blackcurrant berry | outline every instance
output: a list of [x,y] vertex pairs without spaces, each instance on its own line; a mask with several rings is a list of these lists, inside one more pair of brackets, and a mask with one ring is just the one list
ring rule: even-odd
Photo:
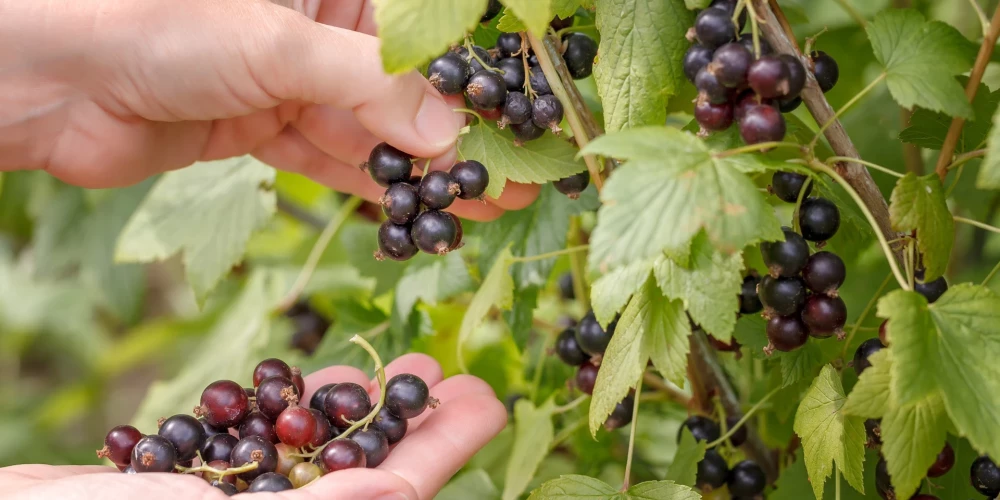
[[275,431],[273,422],[257,410],[246,417],[239,429],[239,437],[242,439],[253,436],[258,436],[272,443],[278,443],[279,440]]
[[575,299],[575,293],[573,279],[571,271],[564,273],[558,278],[557,283],[561,298],[568,301]]
[[290,366],[282,360],[275,358],[270,358],[262,361],[256,366],[253,372],[253,383],[255,388],[258,387],[261,381],[268,377],[275,376],[281,376],[290,379],[292,378],[292,372]]
[[315,418],[308,408],[300,406],[290,406],[283,411],[276,420],[275,425],[275,431],[280,441],[285,444],[295,448],[299,448],[310,442],[313,438],[316,430],[317,423]]
[[292,367],[291,370],[292,375],[291,379],[297,390],[300,396],[304,394],[305,390],[305,384],[304,379],[301,374],[301,370],[297,367]]
[[801,229],[803,238],[809,241],[820,242],[828,240],[835,235],[840,225],[840,212],[834,203],[824,198],[811,197],[804,200],[799,211],[799,225]]
[[200,450],[202,459],[205,463],[219,460],[228,461],[230,458],[232,450],[238,442],[238,438],[229,434],[217,434],[207,438]]
[[578,389],[582,392],[586,394],[592,395],[596,383],[599,367],[591,362],[588,362],[580,366],[575,377],[575,382]]
[[392,445],[402,440],[406,433],[408,427],[407,420],[396,416],[387,407],[382,407],[373,422],[373,425],[379,427],[386,435],[389,445]]
[[802,102],[802,98],[800,96],[796,96],[796,97],[788,99],[778,99],[778,106],[779,110],[783,113],[791,113],[800,106]]
[[460,186],[455,182],[450,173],[443,171],[431,171],[423,178],[419,188],[419,194],[420,200],[429,210],[441,210],[449,207],[453,202],[460,190]]
[[700,43],[705,46],[713,49],[718,47],[735,39],[737,34],[737,27],[732,20],[731,14],[724,9],[707,8],[697,15],[694,26],[694,33]]
[[386,391],[385,406],[395,415],[404,419],[411,419],[417,417],[429,406],[435,407],[438,401],[430,396],[428,387],[422,379],[412,374],[400,374],[393,377],[387,382]]
[[450,173],[453,181],[458,184],[459,190],[458,197],[466,200],[481,199],[489,184],[489,173],[486,167],[480,162],[473,160],[468,160],[457,163],[451,168]]
[[880,456],[875,469],[875,477],[876,491],[883,499],[888,498],[895,498],[895,496],[891,480],[884,457]]
[[776,98],[786,96],[790,89],[790,77],[788,69],[784,61],[776,56],[763,56],[750,65],[747,75],[747,81],[750,87],[760,96],[766,98]]
[[780,141],[785,137],[786,129],[785,121],[779,110],[771,106],[756,106],[747,110],[743,118],[740,122],[740,136],[749,145]]
[[301,488],[311,483],[319,478],[323,474],[321,468],[316,464],[307,462],[303,462],[295,465],[288,473],[288,478],[294,488]]
[[177,459],[182,462],[193,459],[204,444],[206,439],[203,427],[197,419],[188,415],[175,415],[163,421],[159,429],[159,435],[171,442],[177,452]]
[[698,97],[695,104],[694,116],[701,128],[707,131],[722,131],[728,129],[732,124],[734,120],[734,106],[729,102],[724,102],[720,104],[713,104],[707,100]]
[[296,456],[299,449],[283,443],[276,443],[275,447],[278,453],[277,465],[274,472],[285,475],[297,464],[304,460],[300,457]]
[[943,276],[929,282],[923,282],[924,270],[918,270],[915,274],[916,279],[914,285],[914,290],[924,296],[929,303],[934,303],[948,290],[948,284],[946,280]]
[[980,493],[990,498],[1000,495],[1000,468],[987,456],[981,456],[974,461],[970,469],[971,482],[974,488]]
[[505,72],[502,76],[508,91],[513,92],[523,92],[526,75],[523,60],[519,57],[509,57],[500,60],[497,64],[497,68]]
[[233,449],[230,459],[230,463],[233,468],[238,468],[255,461],[258,465],[257,468],[238,474],[237,477],[245,481],[250,482],[265,473],[275,471],[278,464],[278,452],[274,444],[259,436],[249,436],[240,440]]
[[461,221],[455,214],[448,212],[445,213],[451,217],[456,228],[456,235],[451,245],[448,249],[448,251],[452,251],[457,249],[461,247],[463,243],[462,241],[464,232]]
[[[806,175],[785,171],[777,171],[772,175],[771,186],[771,190],[777,197],[783,201],[791,203],[796,203],[803,187],[808,179]],[[812,190],[812,181],[806,187],[806,191],[803,197],[807,197]]]
[[717,422],[707,417],[697,415],[693,415],[686,419],[678,431],[677,438],[679,444],[683,433],[683,429],[686,428],[691,432],[696,441],[710,443],[718,440],[721,436],[721,430]]
[[531,120],[532,114],[532,103],[524,93],[520,92],[509,92],[506,98],[500,124],[502,128],[509,124],[514,125],[519,125]]
[[587,362],[591,357],[583,351],[577,341],[574,329],[567,329],[559,334],[555,346],[555,352],[562,361],[568,365],[573,366],[579,366]]
[[238,426],[250,412],[250,402],[244,388],[235,382],[224,380],[214,382],[205,388],[201,396],[200,406],[196,408],[195,414],[205,418],[206,423],[217,428],[228,428]]
[[727,483],[730,493],[736,496],[752,497],[762,494],[767,484],[766,476],[762,468],[754,462],[749,460],[745,460],[738,463],[731,469],[730,476]]
[[144,437],[137,442],[131,453],[130,465],[137,473],[168,472],[173,472],[177,463],[177,452],[173,445],[167,439],[157,435],[150,435]]
[[225,482],[214,480],[209,484],[213,487],[222,491],[225,495],[229,496],[233,496],[239,493],[239,492],[235,485]]
[[783,97],[784,99],[788,99],[798,97],[805,85],[806,81],[806,70],[802,63],[797,57],[790,54],[781,54],[778,59],[785,64],[788,74],[788,88]]
[[581,33],[571,33],[563,38],[563,44],[564,48],[563,59],[572,78],[577,80],[588,77],[592,74],[594,62],[598,49],[597,43],[592,38],[585,34]]
[[483,109],[493,109],[503,105],[506,99],[507,89],[506,83],[500,74],[489,71],[483,70],[472,75],[467,82],[465,90],[469,100],[476,108]]
[[760,279],[755,276],[746,276],[743,280],[739,300],[741,314],[751,314],[759,312],[763,309],[763,305],[758,295],[757,289]]
[[809,338],[809,334],[805,325],[797,315],[795,316],[774,316],[769,319],[766,328],[766,334],[769,341],[769,346],[765,349],[772,348],[784,352],[788,352],[793,351],[804,345]]
[[698,72],[712,62],[714,50],[699,43],[694,43],[687,51],[683,60],[683,70],[686,76],[691,83],[695,83],[695,79]]
[[387,437],[383,431],[377,426],[370,426],[366,429],[362,428],[357,429],[350,435],[350,439],[360,445],[364,451],[366,467],[370,468],[374,468],[381,464],[387,457],[389,452],[389,447]]
[[363,468],[367,465],[365,452],[357,442],[347,439],[336,439],[328,444],[317,457],[317,464],[320,466],[324,473],[328,473],[351,468]]
[[394,183],[387,189],[385,193],[378,201],[381,206],[383,212],[391,223],[403,225],[411,223],[419,212],[420,208],[420,197],[417,189],[407,183]]
[[533,121],[530,119],[520,124],[515,124],[511,125],[511,129],[514,135],[515,139],[514,143],[517,145],[524,145],[522,144],[539,138],[544,134],[545,129],[536,126]]
[[247,493],[270,492],[278,492],[293,489],[293,485],[289,479],[283,475],[272,472],[268,472],[259,476],[250,483],[249,487],[246,491]]
[[934,463],[929,468],[926,475],[931,478],[936,478],[945,474],[951,470],[955,463],[955,456],[954,451],[950,444],[946,443],[944,447],[938,454]]
[[103,449],[97,451],[98,458],[107,458],[113,463],[120,466],[124,466],[130,464],[132,450],[143,437],[142,433],[132,426],[128,425],[122,425],[112,428],[105,437]]
[[581,349],[585,352],[593,356],[598,355],[603,355],[613,335],[613,331],[605,331],[600,325],[592,311],[590,311],[581,320],[577,327],[576,334],[577,341]]
[[480,21],[484,23],[490,21],[496,17],[503,10],[503,6],[499,0],[489,0],[486,10]]
[[746,90],[737,97],[734,107],[734,116],[737,121],[742,120],[748,110],[754,107],[762,105],[774,106],[774,101],[770,99],[763,99],[758,96],[751,90]]
[[371,402],[367,391],[359,385],[354,383],[339,383],[327,393],[324,411],[334,427],[345,429],[349,427],[355,422],[362,420],[371,410]]
[[498,121],[501,119],[503,112],[503,104],[495,108],[487,110],[483,109],[477,109],[477,111],[484,121]]
[[411,156],[383,142],[377,145],[370,153],[368,161],[363,165],[368,171],[373,180],[380,185],[387,188],[392,184],[400,182],[405,182],[411,177],[412,167]]
[[809,257],[805,267],[802,271],[802,278],[808,288],[813,292],[829,294],[840,288],[846,278],[846,268],[842,259],[834,253],[822,251]]
[[872,338],[861,343],[854,354],[852,365],[856,374],[860,377],[863,372],[871,366],[869,358],[872,355],[885,347],[878,338]]
[[[739,37],[739,41],[751,54],[755,54],[753,38],[751,33],[745,33]],[[773,51],[766,39],[761,35],[758,40],[761,56],[771,54]]]
[[522,39],[520,33],[501,33],[498,38],[496,44],[496,48],[502,57],[508,58],[520,53],[522,46]]
[[308,444],[314,448],[318,448],[334,437],[336,437],[335,430],[327,416],[321,409],[309,408],[317,424],[313,435]]
[[728,102],[732,95],[732,90],[724,86],[707,66],[698,72],[695,79],[695,87],[699,90],[698,100],[707,101],[716,104],[722,104]]
[[822,51],[813,51],[810,55],[813,67],[813,73],[822,91],[826,93],[834,87],[839,79],[839,69],[838,65],[834,59],[826,53]]
[[429,65],[427,69],[427,76],[428,80],[441,94],[448,95],[456,95],[462,93],[470,73],[470,64],[460,55],[452,52],[448,52],[443,55],[433,60]]
[[620,428],[632,422],[635,401],[633,395],[627,395],[621,402],[617,403],[615,407],[605,422],[604,427],[609,431]]
[[536,126],[543,128],[547,128],[557,133],[561,131],[559,124],[562,120],[564,111],[562,104],[558,98],[553,95],[540,96],[534,101],[532,109],[532,119]]
[[552,91],[545,75],[540,67],[534,67],[530,69],[529,82],[533,91],[539,96],[552,94]]
[[297,404],[299,400],[299,392],[293,381],[287,378],[280,376],[272,376],[262,380],[256,391],[256,403],[257,407],[262,414],[273,421],[289,406],[293,404]]
[[[482,70],[488,69],[496,64],[489,52],[485,48],[478,46],[473,46],[474,53],[478,58],[472,56],[466,47],[463,46],[456,49],[456,53],[469,63],[469,75]],[[478,60],[482,60],[488,66],[485,66]]]
[[556,190],[572,199],[578,199],[581,193],[589,186],[590,180],[589,170],[578,173],[553,182],[553,185]]
[[737,42],[730,42],[716,49],[712,61],[708,66],[709,71],[713,72],[720,83],[726,87],[733,88],[744,86],[747,82],[747,76],[750,65],[754,62],[752,54],[741,44]]
[[538,55],[532,54],[528,57],[528,63],[530,68],[539,67],[540,65],[537,56]]
[[383,260],[387,258],[398,261],[404,261],[413,257],[419,251],[414,243],[411,236],[411,229],[409,226],[396,224],[390,221],[386,221],[381,224],[378,233],[378,244],[379,248],[375,253],[375,258],[379,260]]
[[880,419],[867,419],[864,423],[866,434],[866,446],[870,448],[876,447],[882,444],[881,438]]
[[698,488],[705,489],[712,489],[721,488],[726,482],[730,472],[726,461],[715,449],[706,451],[704,457],[697,465],[696,479],[695,483]]
[[549,25],[553,30],[558,31],[568,28],[573,26],[574,20],[574,16],[570,15],[569,17],[563,18],[556,16],[551,20]]
[[[709,7],[723,10],[732,18],[735,13],[735,11],[737,4],[737,0],[713,0]],[[748,15],[746,10],[744,9],[740,14],[738,21],[737,33],[743,31],[747,21]]]
[[[748,438],[748,432],[746,424],[738,428],[728,439],[732,446],[738,447],[745,443]],[[728,416],[726,420],[727,431],[733,429],[739,421],[741,417],[733,416]]]
[[806,299],[806,289],[801,279],[792,277],[785,277],[773,278],[769,276],[763,276],[758,289],[759,296],[763,304],[777,314],[783,316],[796,315]]
[[789,228],[783,227],[784,241],[764,242],[760,244],[760,248],[763,260],[772,276],[792,277],[798,275],[806,265],[810,251],[807,243],[800,235]]
[[835,334],[843,335],[843,328],[847,318],[847,309],[843,299],[838,296],[833,297],[823,294],[812,294],[807,298],[801,314],[802,320],[806,325],[811,336],[818,338],[827,338]]
[[447,213],[435,210],[429,210],[420,214],[414,222],[411,229],[411,237],[417,248],[427,253],[441,255],[447,254],[457,238],[457,229],[454,218]]
[[205,432],[206,436],[210,436],[224,433],[228,433],[228,428],[223,428],[221,429],[210,425],[204,417],[197,418],[202,425]]

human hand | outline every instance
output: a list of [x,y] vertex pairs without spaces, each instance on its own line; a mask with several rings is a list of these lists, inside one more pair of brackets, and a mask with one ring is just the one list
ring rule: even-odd
[[[290,500],[421,499],[432,499],[448,480],[482,447],[502,430],[506,422],[506,410],[486,383],[472,376],[458,375],[442,380],[441,366],[429,356],[409,353],[389,364],[385,369],[387,378],[400,373],[412,373],[423,379],[430,386],[431,395],[441,401],[438,407],[410,420],[406,437],[394,447],[386,460],[375,469],[349,469],[327,474],[304,488],[278,493],[258,493],[252,498],[282,498]],[[205,481],[190,475],[149,473],[125,475],[110,467],[92,466],[71,466],[21,465],[0,469],[0,484],[7,499],[113,500],[118,499],[168,500],[185,499],[223,499],[225,495]],[[305,378],[306,390],[302,401],[308,401],[314,391],[326,383],[353,382],[368,387],[373,401],[379,396],[378,385],[359,370],[344,366],[334,366],[315,373]]]
[[[455,140],[467,117],[450,109],[462,105],[460,97],[445,99],[417,72],[391,77],[383,73],[370,0],[216,0],[209,2],[197,0],[85,0],[77,2],[0,2],[0,142],[0,170],[43,169],[68,183],[95,188],[123,186],[195,162],[252,154],[276,168],[302,174],[330,187],[375,201],[385,192],[358,168],[375,145],[383,140],[415,156],[434,159],[432,169],[447,169],[456,161]],[[492,220],[508,209],[522,209],[536,198],[539,186],[508,183],[503,196],[486,204],[458,199],[452,207],[457,215],[477,220]]]

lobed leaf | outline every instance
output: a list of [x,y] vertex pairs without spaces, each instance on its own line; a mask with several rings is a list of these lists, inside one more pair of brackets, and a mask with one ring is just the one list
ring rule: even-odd
[[549,453],[554,434],[552,418],[555,405],[551,398],[537,408],[527,399],[521,398],[514,406],[514,423],[515,435],[513,447],[507,465],[502,496],[503,500],[513,500],[521,495],[535,476],[541,462]]
[[895,406],[887,411],[880,425],[883,444],[881,451],[886,460],[888,471],[891,477],[894,490],[898,498],[908,498],[918,490],[922,480],[926,477],[928,468],[935,462],[938,454],[945,444],[948,419],[940,394],[936,393],[908,407]]
[[378,36],[381,41],[382,66],[386,72],[392,74],[408,72],[445,52],[451,44],[461,39],[465,33],[473,31],[487,9],[487,0],[374,0],[374,19],[378,29]]
[[919,177],[911,172],[898,181],[891,195],[889,210],[890,220],[894,230],[902,232],[916,231],[918,245],[926,268],[924,280],[931,281],[942,276],[948,265],[954,240],[954,219],[948,207],[944,190],[939,177],[934,173]]

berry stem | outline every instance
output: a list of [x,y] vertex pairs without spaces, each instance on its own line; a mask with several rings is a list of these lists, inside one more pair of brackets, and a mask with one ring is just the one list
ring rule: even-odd
[[643,382],[642,376],[637,383],[636,390],[634,396],[633,411],[633,415],[629,437],[629,445],[622,489],[623,492],[629,488],[630,484],[631,467],[633,461],[636,433],[639,416],[639,407],[641,400],[641,394]]
[[535,369],[529,394],[531,401],[534,402],[537,396],[545,366],[545,361],[552,346],[558,334],[558,330],[550,330],[544,334],[544,342],[539,354]]
[[344,202],[339,211],[332,217],[312,248],[307,260],[295,282],[277,308],[277,312],[284,312],[288,310],[296,303],[308,284],[322,257],[333,238],[344,223],[360,206],[362,199],[356,196],[352,196]]
[[739,16],[741,13],[742,6],[746,8],[750,21],[752,38],[755,58],[759,58],[761,55],[758,22],[757,14],[752,4],[747,0],[740,0],[740,2],[735,10],[733,19],[734,23],[738,23]]
[[834,465],[834,468],[835,500],[841,500],[840,470],[836,462]]
[[574,432],[578,430],[586,424],[586,417],[582,417],[572,424],[564,428],[554,437],[549,449],[553,450],[558,447],[561,443],[570,438]]
[[984,279],[981,284],[981,286],[986,286],[989,282],[997,273],[1000,269],[1000,262],[998,262]]
[[[707,448],[711,448],[719,445],[725,442],[733,435],[751,418],[753,414],[765,404],[769,399],[780,391],[783,387],[779,387],[772,390],[760,400],[744,414],[742,418],[738,421],[721,436],[713,442],[706,444]],[[719,415],[720,421],[725,421],[724,415]]]
[[812,177],[807,177],[799,191],[793,212],[792,219],[793,230],[801,235],[801,229],[799,221],[799,215],[802,203],[811,185],[812,181]]
[[832,166],[833,163],[840,162],[852,162],[861,164],[897,178],[901,178],[905,176],[900,173],[874,163],[858,159],[839,156],[833,156],[826,159],[825,163]]
[[567,412],[572,410],[579,406],[591,397],[585,394],[564,405],[558,406],[553,409],[552,414],[559,414]]
[[977,0],[969,0],[970,5],[976,14],[980,22],[982,30],[984,37],[989,31],[990,23],[985,13],[979,4]]
[[[813,150],[824,132],[834,123],[849,109],[855,104],[864,96],[872,90],[888,76],[886,72],[883,72],[863,89],[853,97],[832,116],[825,122],[821,128],[817,131],[809,145],[809,149]],[[858,163],[864,163],[859,161]]]
[[428,175],[431,162],[431,158],[427,158],[429,159],[426,159],[422,173],[422,176],[425,177]]
[[481,115],[477,112],[471,109],[465,108],[454,108],[453,111],[456,112],[464,113],[472,115],[477,118],[481,121],[483,121],[483,119]]
[[957,222],[968,224],[988,231],[996,233],[1000,233],[1000,228],[995,227],[991,225],[981,222],[963,217],[957,216],[953,216],[953,219]]
[[556,37],[561,40],[563,35],[574,32],[591,31],[596,31],[596,25],[592,24],[572,26],[556,31],[555,34]]
[[557,257],[568,254],[585,251],[589,248],[589,244],[584,244],[560,250],[531,256],[515,257],[511,259],[511,263],[523,263],[537,261]]
[[856,22],[863,28],[866,26],[867,22],[861,14],[846,0],[835,0],[836,3]]
[[986,149],[979,149],[959,155],[956,157],[954,162],[947,166],[946,170],[950,170],[957,167],[961,166],[970,161],[974,159],[983,157],[987,153]]
[[175,464],[175,468],[178,472],[186,474],[192,474],[200,472],[208,473],[220,479],[227,475],[233,475],[253,471],[259,467],[259,462],[253,461],[242,466],[233,468],[223,469],[216,469],[204,464],[202,464],[197,467],[186,467]]
[[888,244],[886,236],[879,230],[878,222],[875,218],[871,211],[851,184],[846,181],[842,176],[833,169],[817,160],[813,159],[809,164],[813,168],[828,175],[840,184],[849,193],[868,220],[874,231],[886,255],[889,264],[901,288],[906,290],[910,290],[907,281],[900,270],[894,253]]
[[467,32],[464,39],[464,45],[470,55],[486,69],[490,71],[495,72],[502,75],[506,73],[502,70],[494,67],[488,64],[480,58],[478,54],[473,50],[473,46],[470,35]]
[[716,153],[713,153],[712,156],[719,159],[746,153],[750,153],[757,152],[774,148],[793,148],[803,150],[803,146],[799,144],[790,142],[764,142],[731,149]]
[[690,408],[692,403],[692,396],[673,384],[659,377],[653,373],[647,372],[644,375],[644,381],[646,385],[664,395],[669,399],[685,407]]
[[845,340],[843,344],[841,355],[842,359],[846,357],[848,348],[851,343],[851,341],[868,315],[874,307],[882,293],[889,284],[892,278],[892,273],[888,274],[867,304],[865,308],[855,322]]

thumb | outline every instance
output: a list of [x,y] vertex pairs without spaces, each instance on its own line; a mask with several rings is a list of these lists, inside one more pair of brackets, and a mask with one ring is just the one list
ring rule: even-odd
[[372,36],[319,23],[291,9],[269,3],[271,11],[266,18],[267,29],[247,28],[239,47],[258,84],[268,94],[283,100],[297,100],[352,110],[360,123],[376,136],[398,148],[420,157],[434,157],[444,153],[454,145],[464,118],[453,111],[440,94],[416,71],[400,75],[388,75],[382,69],[379,40]]

